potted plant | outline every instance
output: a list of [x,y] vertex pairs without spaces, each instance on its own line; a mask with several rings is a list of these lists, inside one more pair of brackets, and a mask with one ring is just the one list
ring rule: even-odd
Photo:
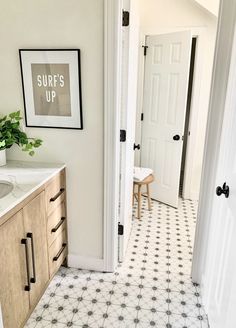
[[3,117],[0,117],[0,166],[6,165],[6,149],[11,148],[16,143],[23,151],[28,152],[29,155],[32,156],[35,154],[34,149],[40,147],[42,144],[42,140],[34,138],[29,138],[26,133],[22,131],[21,122],[22,118],[19,111],[13,112]]

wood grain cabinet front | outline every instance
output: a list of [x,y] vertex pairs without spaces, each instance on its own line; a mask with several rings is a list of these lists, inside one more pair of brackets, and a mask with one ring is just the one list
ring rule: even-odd
[[29,300],[29,291],[27,290],[29,285],[29,264],[27,250],[27,242],[25,235],[22,210],[20,211],[0,227],[0,261],[1,265],[0,274],[0,301],[2,309],[3,320],[4,328],[13,328],[21,327],[26,319],[28,314],[30,305]]
[[24,201],[22,207],[18,212],[8,219],[0,223],[0,261],[1,265],[0,274],[0,301],[2,309],[4,328],[22,328],[35,307],[50,281],[53,276],[67,257],[67,239],[65,181],[65,170],[62,170],[53,178],[30,197],[28,202]]
[[66,189],[65,174],[65,170],[64,170],[50,181],[45,190],[46,195],[47,211],[47,235],[49,255],[49,267],[50,277],[52,277],[59,268],[66,258],[68,253],[67,230],[67,224],[66,201]]
[[24,220],[25,234],[29,247],[28,251],[29,253],[30,275],[31,289],[29,294],[30,298],[30,307],[34,308],[46,287],[47,283],[49,279],[48,256],[47,239],[47,230],[45,210],[45,192],[43,191],[29,203],[23,208],[23,216]]
[[55,210],[48,216],[47,225],[47,235],[49,248],[51,245],[58,236],[59,235],[60,235],[62,231],[66,229],[66,214],[65,203],[63,200],[63,202],[59,204]]
[[67,255],[67,248],[68,250],[67,239],[66,230],[63,230],[58,236],[49,249],[49,264],[50,276],[52,277],[57,271],[64,261]]
[[63,170],[57,175],[53,178],[47,186],[45,191],[46,193],[46,201],[47,215],[49,216],[56,208],[65,198],[65,171]]

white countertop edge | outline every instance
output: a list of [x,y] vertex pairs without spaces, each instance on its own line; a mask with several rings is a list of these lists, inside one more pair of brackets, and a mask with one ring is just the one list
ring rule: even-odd
[[[49,175],[48,177],[44,179],[34,187],[27,192],[21,197],[14,202],[7,208],[0,212],[0,219],[11,210],[28,197],[34,192],[56,175],[65,168],[66,168],[66,166],[65,164],[61,164],[61,165],[62,166],[54,169],[56,170],[50,174]],[[52,165],[53,165],[53,163],[49,163]],[[56,164],[59,165],[60,164]]]

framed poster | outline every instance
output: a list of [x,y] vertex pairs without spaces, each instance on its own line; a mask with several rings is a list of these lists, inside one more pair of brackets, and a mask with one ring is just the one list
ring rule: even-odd
[[19,50],[20,60],[23,92],[26,122],[26,126],[31,127],[63,128],[72,129],[83,129],[82,104],[81,83],[80,60],[80,49],[21,49]]

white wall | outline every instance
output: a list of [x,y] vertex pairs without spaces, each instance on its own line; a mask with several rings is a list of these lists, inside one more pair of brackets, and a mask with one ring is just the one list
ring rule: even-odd
[[220,1],[218,0],[193,0],[197,3],[214,15],[217,16],[218,16],[219,6]]
[[[140,49],[145,35],[152,35],[184,30],[192,30],[193,35],[197,34],[200,35],[197,50],[197,60],[193,94],[193,105],[195,113],[192,119],[193,124],[191,128],[191,143],[190,166],[191,175],[188,179],[189,190],[188,191],[189,198],[198,199],[199,192],[203,153],[207,116],[210,90],[212,69],[213,63],[217,19],[192,1],[186,0],[140,0],[140,18],[141,40]],[[140,114],[142,107],[141,85],[140,83],[139,98],[139,105],[137,117],[137,122],[140,122]],[[136,125],[136,142],[140,143],[140,124]],[[142,66],[143,58],[141,55],[140,62],[140,66]],[[138,156],[136,152],[136,163],[138,163]],[[140,81],[142,74],[142,68],[140,74]]]
[[[43,146],[39,150],[33,159],[35,161],[62,162],[67,164],[68,219],[69,227],[69,253],[78,256],[101,259],[103,255],[103,110],[103,0],[42,0],[38,1],[24,0],[16,0],[12,1],[1,1],[0,22],[0,88],[1,92],[0,107],[0,113],[6,113],[23,108],[21,80],[18,53],[18,48],[81,48],[82,87],[83,101],[84,131],[68,130],[27,128],[26,132],[32,136],[37,136],[44,140]],[[33,160],[15,147],[6,153],[9,159]]]

